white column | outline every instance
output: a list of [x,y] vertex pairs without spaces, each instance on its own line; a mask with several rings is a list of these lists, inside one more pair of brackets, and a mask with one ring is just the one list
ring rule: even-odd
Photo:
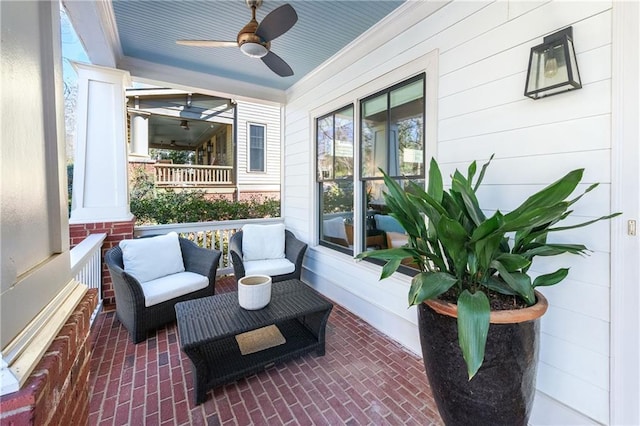
[[131,127],[130,156],[135,158],[130,158],[131,161],[149,161],[149,125],[149,118],[151,114],[147,112],[133,109],[129,109],[128,112],[131,119],[130,125]]
[[129,72],[110,68],[76,63],[75,67],[78,74],[77,135],[74,158],[72,205],[70,224],[94,222],[117,221],[127,221],[133,219],[129,208],[128,185],[128,162],[127,153],[125,87],[131,84]]

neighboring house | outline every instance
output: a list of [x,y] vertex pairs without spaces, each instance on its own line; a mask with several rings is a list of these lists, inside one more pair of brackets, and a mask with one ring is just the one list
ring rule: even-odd
[[[126,89],[129,136],[129,165],[141,164],[154,175],[158,187],[186,190],[194,188],[216,197],[223,196],[238,200],[253,197],[280,198],[281,131],[280,126],[280,107],[272,104],[260,104],[177,90],[157,88]],[[191,154],[189,164],[177,164],[150,156],[150,149],[176,151],[187,151]]]

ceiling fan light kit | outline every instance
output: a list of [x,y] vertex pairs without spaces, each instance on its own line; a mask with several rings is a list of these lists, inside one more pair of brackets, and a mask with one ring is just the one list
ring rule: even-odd
[[253,58],[261,58],[268,54],[268,49],[264,46],[262,44],[250,42],[245,42],[240,47],[241,51],[246,55]]
[[256,19],[256,11],[262,4],[262,0],[245,0],[252,13],[252,18],[238,33],[236,41],[198,40],[178,40],[177,44],[181,45],[201,47],[239,47],[244,54],[252,58],[260,58],[270,69],[281,77],[292,76],[294,70],[281,58],[270,50],[271,41],[288,31],[297,21],[298,17],[292,6],[285,4],[275,9],[265,16],[260,24]]

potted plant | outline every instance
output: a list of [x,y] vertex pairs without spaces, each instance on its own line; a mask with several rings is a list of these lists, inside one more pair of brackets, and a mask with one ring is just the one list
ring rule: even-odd
[[383,172],[387,191],[384,196],[389,214],[399,221],[408,234],[408,243],[403,247],[363,252],[357,258],[377,258],[385,261],[380,278],[390,277],[408,257],[419,271],[412,279],[408,297],[410,305],[418,305],[419,329],[425,367],[440,414],[446,424],[527,424],[533,400],[538,348],[539,318],[546,310],[546,301],[535,287],[555,285],[568,275],[568,267],[534,277],[528,272],[535,256],[553,256],[566,253],[587,255],[588,249],[582,244],[557,244],[546,241],[550,233],[584,226],[616,216],[615,214],[568,226],[558,225],[571,214],[571,206],[599,184],[593,184],[575,198],[568,199],[582,179],[583,169],[575,170],[531,196],[518,207],[506,214],[497,211],[487,218],[475,195],[493,155],[477,174],[476,161],[471,163],[465,176],[457,170],[452,176],[450,188],[445,190],[439,166],[433,158],[430,164],[427,191],[412,182],[405,189]]

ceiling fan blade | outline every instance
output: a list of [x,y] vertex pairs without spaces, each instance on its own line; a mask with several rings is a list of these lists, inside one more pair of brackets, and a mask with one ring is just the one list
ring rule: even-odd
[[261,58],[264,63],[275,73],[282,77],[292,76],[294,74],[292,69],[286,62],[270,50],[268,54]]
[[285,4],[271,11],[261,22],[254,33],[267,42],[273,40],[286,32],[297,22],[298,17],[293,7],[288,4]]
[[237,41],[228,41],[206,40],[177,40],[176,43],[180,45],[199,47],[238,47]]

